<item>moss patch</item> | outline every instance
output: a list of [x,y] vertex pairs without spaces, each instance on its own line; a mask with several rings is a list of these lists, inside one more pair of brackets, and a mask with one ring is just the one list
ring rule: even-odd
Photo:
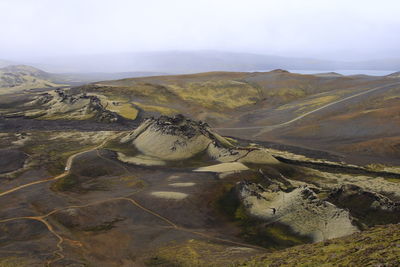
[[2,257],[0,260],[0,266],[3,267],[25,267],[32,266],[27,260],[21,257]]
[[46,168],[50,174],[55,175],[62,173],[64,170],[67,159],[72,155],[89,149],[93,146],[84,146],[78,142],[68,141],[63,141],[59,142],[53,141],[44,141],[34,140],[36,141],[31,141],[21,149],[26,153],[33,156],[32,158],[34,165],[40,166]]
[[79,178],[75,175],[68,175],[58,180],[54,183],[52,185],[52,189],[58,191],[70,191],[77,187],[79,184]]
[[115,225],[116,223],[124,220],[124,218],[116,218],[113,220],[108,222],[104,222],[101,224],[84,228],[83,231],[90,232],[102,232],[110,230],[115,227]]
[[167,267],[182,266],[202,266],[206,267],[217,266],[233,266],[245,255],[253,254],[254,250],[240,249],[232,249],[232,247],[201,240],[191,239],[179,244],[173,243],[160,249],[145,261],[146,266],[163,266]]
[[136,156],[139,152],[135,147],[134,145],[120,143],[118,139],[107,142],[103,148],[109,150],[116,152],[119,152],[131,157]]
[[245,261],[237,266],[257,267],[262,266],[320,266],[324,267],[337,266],[400,266],[400,225],[387,225],[374,228],[361,233],[357,233],[344,238],[340,238],[318,243],[298,246],[280,251],[270,253]]
[[139,112],[136,108],[135,108],[129,103],[119,103],[115,105],[111,104],[110,103],[107,107],[107,109],[113,112],[115,112],[127,119],[133,120],[136,119]]

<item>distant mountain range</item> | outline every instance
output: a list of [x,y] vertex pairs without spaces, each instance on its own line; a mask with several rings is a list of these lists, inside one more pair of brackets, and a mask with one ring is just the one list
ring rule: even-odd
[[79,85],[95,81],[110,80],[137,77],[142,77],[160,75],[164,73],[148,72],[134,72],[112,73],[50,73],[34,67],[26,65],[6,65],[9,63],[1,60],[0,64],[4,62],[5,67],[0,67],[0,94],[13,93],[27,89],[56,87],[70,85]]
[[29,89],[38,88],[48,88],[53,87],[62,86],[63,84],[56,81],[52,78],[52,75],[36,68],[30,66],[22,65],[11,65],[6,67],[0,68],[0,94],[13,93]]
[[107,54],[44,58],[21,63],[28,64],[50,72],[65,73],[95,73],[128,72],[151,72],[176,74],[179,73],[190,73],[212,71],[257,71],[270,70],[279,68],[293,70],[316,70],[320,71],[343,70],[400,70],[400,58],[388,59],[382,59],[354,62],[335,61],[304,58],[285,57],[257,54],[214,51],[164,51],[162,52],[151,52]]

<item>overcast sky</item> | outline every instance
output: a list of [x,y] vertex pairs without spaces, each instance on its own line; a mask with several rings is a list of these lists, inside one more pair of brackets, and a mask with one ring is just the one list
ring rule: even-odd
[[46,56],[62,55],[174,50],[214,50],[247,52],[286,56],[309,57],[350,60],[359,59],[400,57],[400,0],[139,0],[0,0],[0,59],[23,59]]

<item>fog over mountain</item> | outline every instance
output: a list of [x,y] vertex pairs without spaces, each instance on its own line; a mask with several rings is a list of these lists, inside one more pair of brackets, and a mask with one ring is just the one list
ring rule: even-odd
[[277,68],[331,70],[337,68],[394,70],[399,68],[400,48],[400,37],[396,34],[400,25],[400,4],[395,0],[371,1],[316,1],[295,1],[291,0],[275,1],[252,0],[248,1],[184,1],[180,0],[164,1],[129,1],[125,0],[107,1],[51,1],[3,0],[0,4],[0,9],[5,10],[0,19],[0,59],[32,65],[53,72],[109,72],[132,71],[189,72],[215,70],[249,70]]
[[171,51],[103,54],[45,58],[40,61],[29,63],[30,64],[51,72],[123,72],[142,71],[172,73],[190,73],[212,71],[257,71],[270,70],[280,68],[292,70],[310,70],[327,71],[341,69],[376,70],[396,70],[400,69],[400,59],[389,59],[347,62],[345,61],[323,60],[308,58],[284,57],[259,54],[202,50],[200,51]]

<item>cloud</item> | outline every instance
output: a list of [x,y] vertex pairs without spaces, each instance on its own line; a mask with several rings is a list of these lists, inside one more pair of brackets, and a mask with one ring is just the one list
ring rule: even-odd
[[58,55],[130,52],[156,50],[195,50],[208,49],[299,56],[313,56],[329,58],[374,57],[385,57],[398,56],[400,41],[398,30],[400,26],[400,2],[393,0],[370,1],[355,0],[351,1],[337,0],[211,0],[194,1],[190,0],[148,0],[144,1],[120,0],[34,0],[1,0],[0,5],[2,12],[0,19],[0,58],[29,58]]

